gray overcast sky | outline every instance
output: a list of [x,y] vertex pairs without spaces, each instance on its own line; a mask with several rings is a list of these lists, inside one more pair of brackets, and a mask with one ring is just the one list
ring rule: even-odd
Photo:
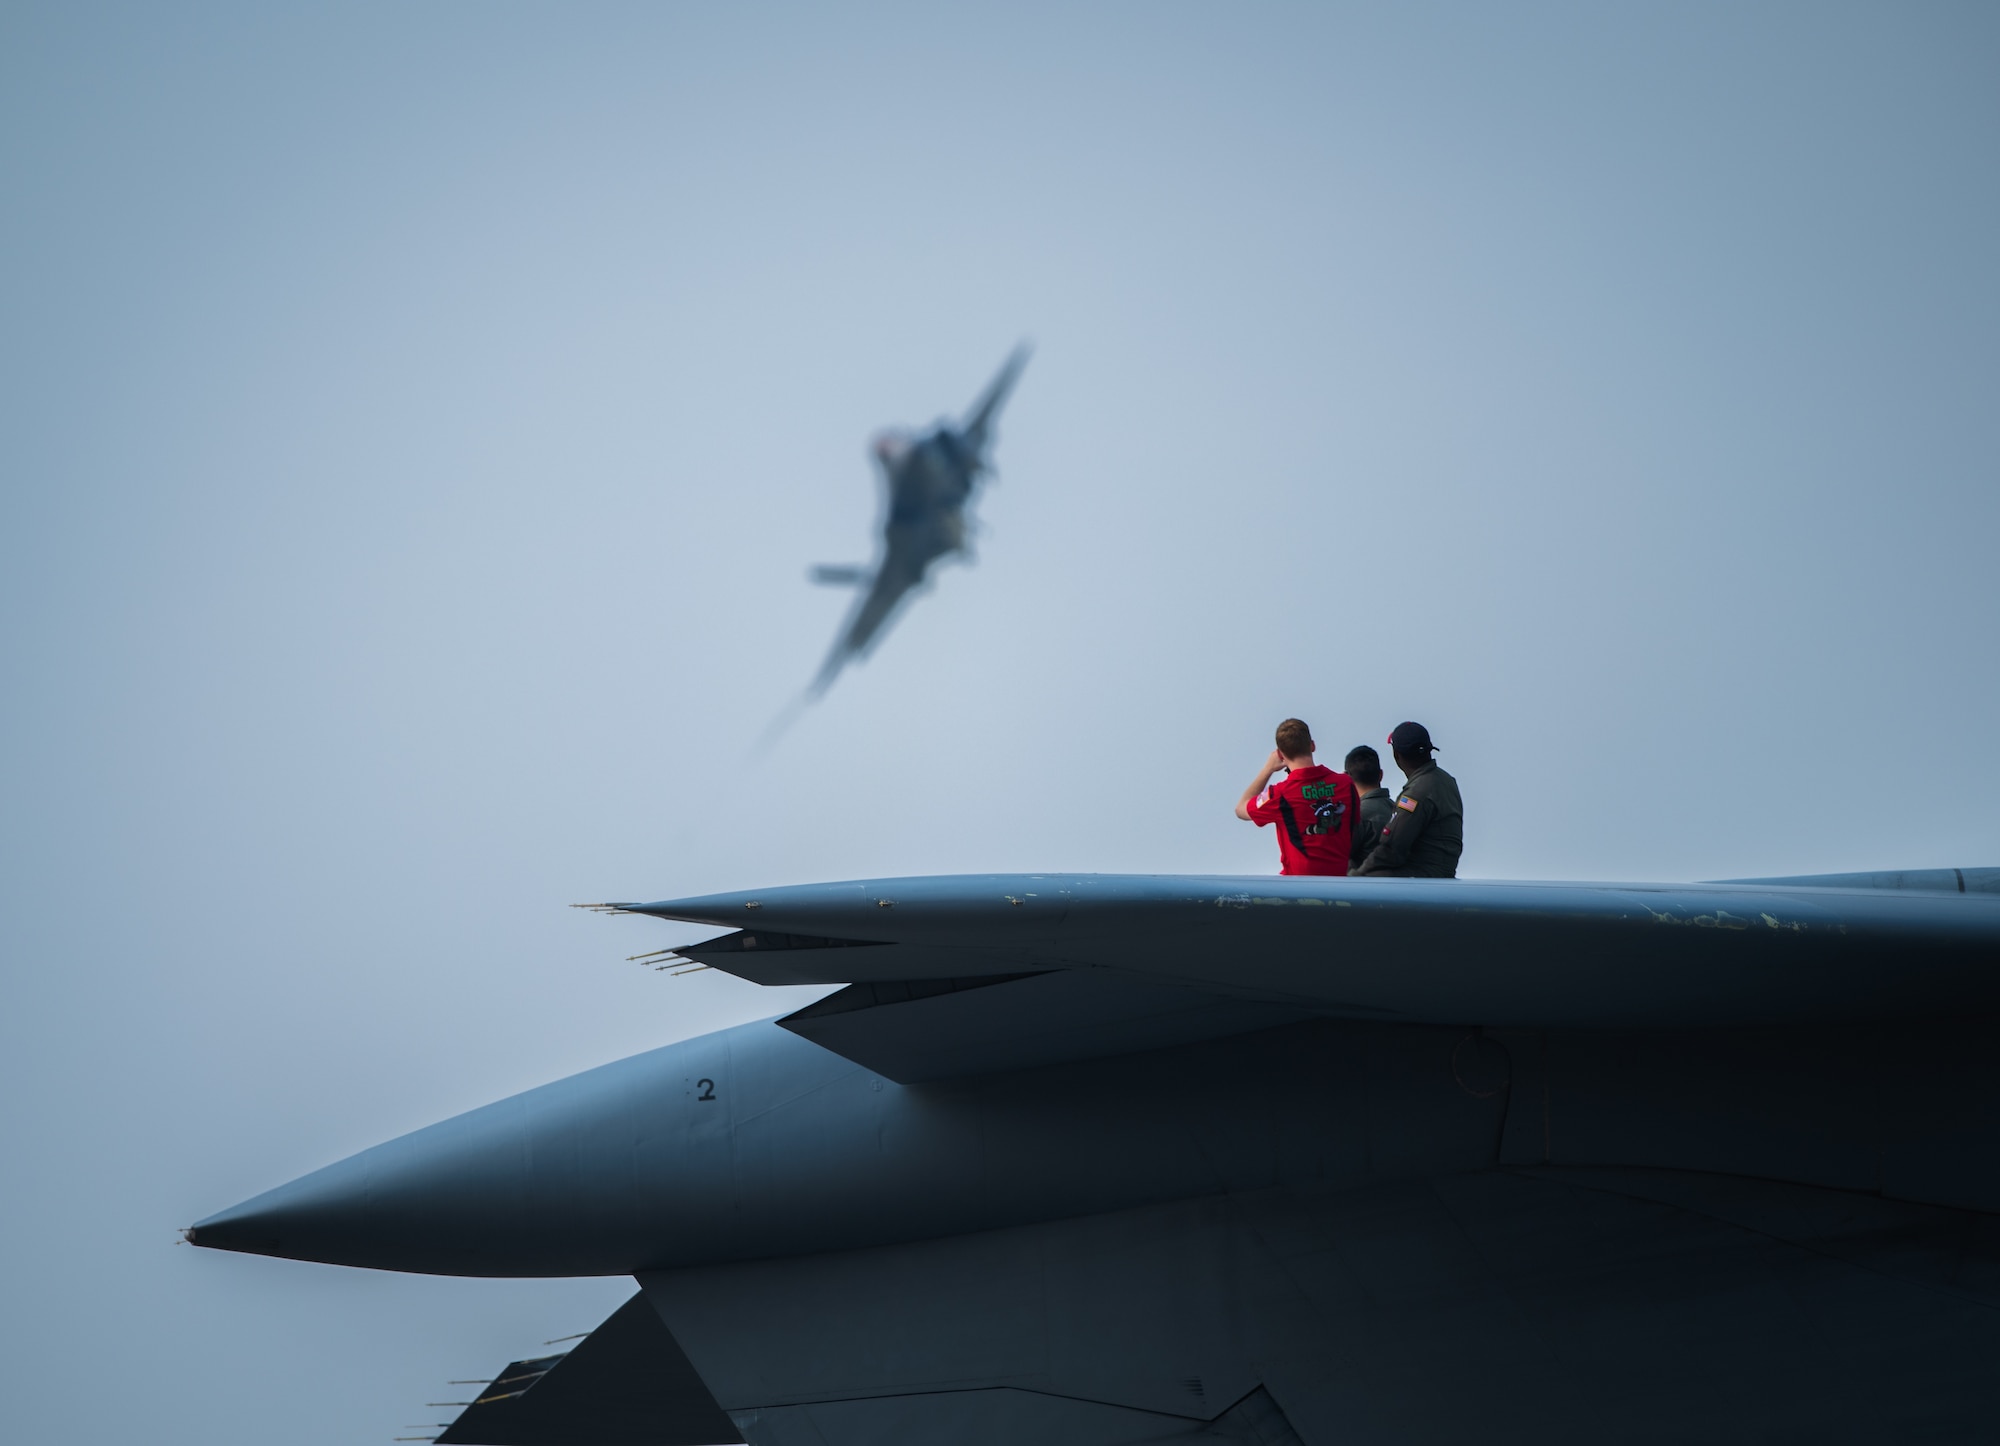
[[[800,1002],[720,977],[643,974],[621,956],[698,934],[569,912],[564,903],[880,874],[1024,868],[1272,872],[1274,844],[1228,815],[1280,716],[1303,714],[1334,755],[1410,716],[1429,723],[1469,800],[1467,874],[1685,879],[1890,866],[2000,864],[2000,585],[1991,559],[2000,512],[2000,9],[1984,4],[905,7],[7,5],[0,9],[0,745],[0,1255],[9,1440],[384,1443],[465,1377],[599,1321],[630,1283],[403,1279],[175,1248],[175,1227],[383,1138],[581,1068]],[[804,583],[808,563],[865,559],[877,502],[865,448],[876,428],[957,413],[1023,335],[1038,348],[1002,424],[976,568],[954,569],[768,758],[747,746],[818,665],[845,600]]]

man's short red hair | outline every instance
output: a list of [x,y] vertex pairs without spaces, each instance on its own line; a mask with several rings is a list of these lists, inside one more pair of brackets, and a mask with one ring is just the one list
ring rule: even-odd
[[1276,747],[1284,757],[1292,758],[1316,753],[1316,747],[1307,723],[1297,718],[1288,718],[1278,725],[1275,736]]

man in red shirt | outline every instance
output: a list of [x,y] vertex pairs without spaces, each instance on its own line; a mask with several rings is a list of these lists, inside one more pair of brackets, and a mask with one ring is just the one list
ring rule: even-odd
[[[1263,826],[1277,822],[1282,875],[1346,875],[1359,798],[1350,777],[1314,763],[1315,743],[1305,722],[1291,717],[1276,729],[1276,747],[1236,805],[1236,817]],[[1285,779],[1272,783],[1275,774],[1289,770]]]

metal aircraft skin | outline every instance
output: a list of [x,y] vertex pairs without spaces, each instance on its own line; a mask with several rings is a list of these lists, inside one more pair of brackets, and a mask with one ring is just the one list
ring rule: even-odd
[[640,1291],[574,1351],[514,1361],[437,1439],[502,1446],[831,1446],[1454,1443],[1990,1441],[2000,1361],[2000,868],[1704,884],[1556,884],[1427,879],[1004,875],[825,883],[605,909],[726,929],[676,954],[760,984],[843,984],[808,1008],[623,1059],[390,1141],[202,1221],[187,1233],[198,1246],[379,1269],[473,1276],[635,1275]]
[[906,599],[925,582],[932,566],[943,558],[967,553],[968,507],[981,477],[991,469],[988,457],[994,422],[1029,355],[1025,344],[1014,351],[960,424],[940,423],[921,436],[889,431],[877,438],[873,450],[884,480],[887,499],[880,556],[873,567],[823,565],[812,569],[812,580],[829,585],[858,586],[862,591],[809,690],[810,696],[822,695],[849,661],[868,655]]

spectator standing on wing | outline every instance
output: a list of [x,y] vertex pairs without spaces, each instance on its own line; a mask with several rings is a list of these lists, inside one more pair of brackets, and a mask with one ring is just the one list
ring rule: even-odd
[[[1236,816],[1261,827],[1277,823],[1282,875],[1346,875],[1359,799],[1350,778],[1314,762],[1316,744],[1303,720],[1288,718],[1276,728],[1275,748],[1236,805]],[[1274,776],[1282,772],[1287,776],[1273,783]]]
[[1382,783],[1383,773],[1378,752],[1369,745],[1359,745],[1347,753],[1343,766],[1358,791],[1359,812],[1350,853],[1349,874],[1356,874],[1390,822],[1394,809],[1394,800]]
[[1397,765],[1407,779],[1393,806],[1389,822],[1357,870],[1360,875],[1453,878],[1463,849],[1463,808],[1457,781],[1434,763],[1431,738],[1423,724],[1404,721],[1388,737]]

